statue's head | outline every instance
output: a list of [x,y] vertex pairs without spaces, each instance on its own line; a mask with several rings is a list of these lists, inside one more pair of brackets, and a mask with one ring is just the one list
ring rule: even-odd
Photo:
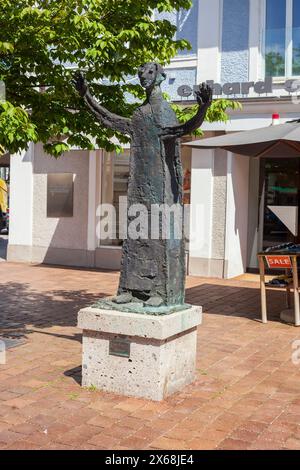
[[147,90],[148,90],[152,89],[155,85],[159,85],[160,83],[166,79],[166,75],[161,65],[158,64],[153,62],[149,62],[139,67],[138,74],[140,81],[141,85]]

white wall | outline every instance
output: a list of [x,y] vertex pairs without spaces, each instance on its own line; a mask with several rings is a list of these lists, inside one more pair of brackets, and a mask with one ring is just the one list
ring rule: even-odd
[[[191,237],[190,248],[190,254],[189,273],[194,275],[231,278],[242,274],[246,271],[247,265],[249,177],[249,158],[231,154],[227,152],[218,156],[218,162],[214,150],[193,149],[192,156],[191,206],[191,230],[197,236]],[[217,163],[221,168],[214,167]]]
[[230,278],[243,274],[246,270],[247,266],[248,220],[249,175],[249,158],[228,153],[227,184],[226,222],[225,251],[226,268],[225,277]]
[[32,241],[33,206],[33,173],[34,151],[34,145],[30,144],[28,150],[11,156],[10,179],[10,221],[9,244],[16,245],[21,245],[32,246]]
[[263,7],[262,4],[262,0],[250,0],[250,16],[249,39],[249,81],[253,81],[255,82],[260,79],[264,79],[262,72],[262,63],[261,48],[262,32],[263,26],[261,18],[262,18],[262,11]]
[[[36,156],[34,164],[33,187],[34,187],[33,204],[34,209],[33,228],[33,236],[32,238],[33,246],[42,247],[80,249],[87,249],[88,204],[89,189],[89,152],[85,151],[73,151],[65,154],[58,159],[44,153],[41,143],[36,146]],[[73,217],[61,218],[47,218],[47,173],[72,173],[74,176],[74,210]]]
[[[74,150],[57,159],[45,153],[41,144],[31,145],[27,152],[11,157],[11,180],[10,189],[11,193],[10,208],[11,215],[8,254],[8,261],[18,261],[85,266],[94,266],[95,262],[96,234],[96,194],[97,178],[99,174],[97,162],[99,158],[96,152]],[[73,217],[47,218],[47,177],[48,173],[72,173],[74,182]]]
[[220,81],[221,69],[221,58],[220,47],[221,35],[222,13],[222,0],[201,0],[199,5],[198,34],[198,53],[197,76],[197,84],[209,80],[214,80],[218,83]]
[[190,258],[202,258],[207,259],[211,258],[212,244],[212,209],[213,187],[213,169],[214,155],[212,150],[208,150],[192,149],[191,194],[191,217],[190,228],[191,232],[190,251]]

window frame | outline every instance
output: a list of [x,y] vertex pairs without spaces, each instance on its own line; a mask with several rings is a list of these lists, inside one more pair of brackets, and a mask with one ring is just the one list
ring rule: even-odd
[[[293,0],[286,0],[286,11],[285,34],[285,76],[274,76],[273,79],[276,82],[281,82],[287,79],[295,79],[300,78],[300,75],[293,75],[292,71],[293,67]],[[263,4],[262,21],[262,60],[262,68],[263,76],[266,77],[266,65],[265,54],[266,42],[267,20],[267,0],[264,0]]]

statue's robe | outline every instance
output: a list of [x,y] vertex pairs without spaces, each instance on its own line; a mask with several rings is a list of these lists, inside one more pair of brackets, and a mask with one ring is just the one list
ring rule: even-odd
[[[182,207],[183,172],[180,156],[180,140],[175,137],[164,139],[161,135],[163,128],[177,126],[178,121],[174,112],[166,101],[160,96],[152,97],[136,110],[133,116],[131,124],[131,132],[132,140],[131,144],[130,175],[128,187],[128,209],[133,204],[143,204],[149,211],[149,238],[133,240],[129,236],[123,243],[121,275],[118,294],[129,292],[136,297],[145,300],[153,296],[160,296],[166,305],[182,305],[184,301],[185,269],[185,242],[183,234],[183,224],[180,225],[180,237],[171,230],[171,239],[151,239],[151,204],[165,204],[170,207],[174,204],[178,204]],[[128,225],[135,217],[128,217]]]

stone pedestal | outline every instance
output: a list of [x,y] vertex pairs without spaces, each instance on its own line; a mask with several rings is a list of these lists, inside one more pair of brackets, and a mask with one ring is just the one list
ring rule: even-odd
[[128,396],[141,397],[157,401],[162,400],[173,393],[178,391],[194,380],[195,375],[197,328],[202,322],[202,307],[192,307],[186,310],[162,316],[146,315],[107,310],[96,308],[87,308],[80,311],[78,317],[78,327],[83,330],[82,386],[95,388]]

